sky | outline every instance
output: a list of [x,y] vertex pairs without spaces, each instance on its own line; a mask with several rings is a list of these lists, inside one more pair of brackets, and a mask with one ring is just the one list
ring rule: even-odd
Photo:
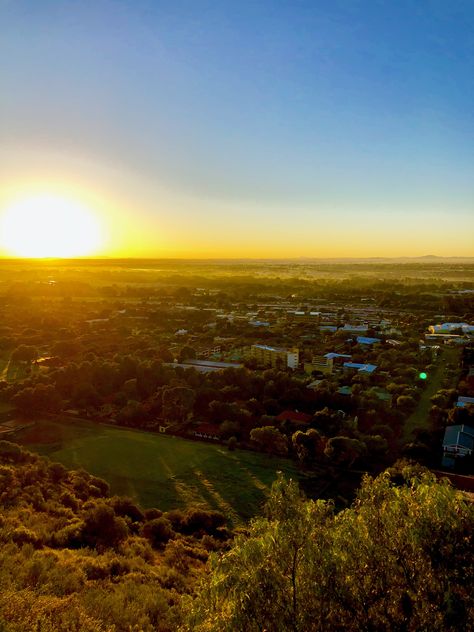
[[[200,0],[0,0],[0,214],[23,198],[38,195],[58,196],[89,208],[100,219],[103,241],[97,254],[112,256],[169,257],[271,257],[474,256],[474,3],[470,0],[271,0],[208,1]],[[9,254],[4,243],[0,254]]]

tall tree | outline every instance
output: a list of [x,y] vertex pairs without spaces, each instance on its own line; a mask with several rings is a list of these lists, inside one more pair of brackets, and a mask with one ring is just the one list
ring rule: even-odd
[[331,503],[301,499],[297,484],[278,479],[272,489],[265,516],[254,521],[247,534],[238,536],[229,552],[212,560],[212,570],[205,587],[191,606],[187,629],[199,632],[259,632],[263,630],[278,632],[322,632],[327,630],[370,631],[402,630],[409,632],[424,630],[440,632],[472,629],[474,609],[474,506],[446,482],[439,482],[429,473],[415,473],[407,469],[396,485],[387,472],[373,480],[366,476],[354,506],[336,515]]

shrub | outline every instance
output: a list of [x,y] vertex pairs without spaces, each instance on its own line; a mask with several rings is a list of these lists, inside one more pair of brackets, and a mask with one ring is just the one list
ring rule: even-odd
[[142,535],[147,538],[154,547],[158,547],[167,542],[174,537],[174,533],[171,522],[164,517],[160,517],[145,523],[142,529]]
[[36,549],[43,545],[41,539],[37,534],[31,530],[23,526],[20,526],[13,530],[11,536],[11,540],[18,545],[29,544],[33,545]]
[[226,519],[224,515],[218,511],[198,509],[190,509],[186,514],[182,529],[184,533],[193,534],[199,533],[200,534],[214,534],[218,528],[224,526],[226,523]]
[[125,497],[114,497],[111,501],[112,506],[116,515],[123,517],[128,517],[133,522],[142,522],[145,518],[144,514],[140,508],[131,498]]
[[145,509],[144,514],[145,520],[149,521],[154,519],[159,518],[164,514],[161,510],[155,508]]
[[127,537],[128,533],[127,525],[123,519],[115,516],[113,509],[109,505],[101,504],[87,512],[84,522],[82,534],[85,544],[92,547],[102,547],[107,548],[116,546]]

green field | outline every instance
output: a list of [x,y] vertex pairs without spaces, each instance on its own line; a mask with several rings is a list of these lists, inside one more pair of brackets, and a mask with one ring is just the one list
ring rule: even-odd
[[55,422],[49,421],[38,421],[34,428],[27,429],[16,435],[15,440],[29,449],[48,456],[70,468],[81,468],[108,481],[113,493],[132,496],[144,507],[157,507],[164,510],[192,505],[200,505],[222,511],[235,524],[247,520],[258,512],[278,471],[282,471],[289,477],[298,478],[298,472],[291,461],[247,451],[228,451],[225,447],[143,432],[111,427],[84,422]]
[[10,361],[10,356],[6,357],[0,357],[0,380],[4,380],[9,382],[13,382],[17,380],[24,380],[28,375],[28,367],[32,373],[39,371],[35,365],[28,365],[24,363],[14,363]]
[[[420,428],[430,430],[429,412],[432,406],[431,398],[435,395],[438,390],[442,388],[445,375],[446,366],[450,363],[458,367],[461,350],[458,348],[451,348],[443,348],[437,364],[433,372],[429,377],[429,380],[414,411],[409,417],[405,423],[403,435],[403,441],[408,442],[413,440],[413,433],[415,429]],[[452,386],[456,385],[454,379]]]

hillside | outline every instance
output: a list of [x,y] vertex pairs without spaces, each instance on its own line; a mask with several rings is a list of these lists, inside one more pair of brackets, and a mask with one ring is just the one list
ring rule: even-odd
[[108,483],[83,471],[67,470],[62,465],[30,453],[10,442],[0,441],[0,631],[5,632],[36,630],[43,632],[144,632],[173,630],[211,632],[317,632],[337,630],[403,630],[407,632],[472,630],[474,607],[474,504],[444,481],[439,483],[425,468],[402,463],[373,479],[366,476],[353,506],[337,512],[332,502],[306,500],[295,483],[280,476],[272,487],[263,515],[251,521],[247,528],[231,540],[223,513],[198,509],[176,510],[142,509],[130,499],[109,495]]
[[0,441],[0,630],[7,632],[22,632],[35,629],[46,632],[59,630],[97,632],[127,630],[160,631],[175,630],[181,617],[180,596],[193,591],[204,570],[209,551],[223,547],[228,536],[224,517],[218,512],[197,510],[162,512],[157,509],[143,511],[129,499],[109,496],[107,483],[82,471],[67,471],[63,466],[27,452],[15,444]]

